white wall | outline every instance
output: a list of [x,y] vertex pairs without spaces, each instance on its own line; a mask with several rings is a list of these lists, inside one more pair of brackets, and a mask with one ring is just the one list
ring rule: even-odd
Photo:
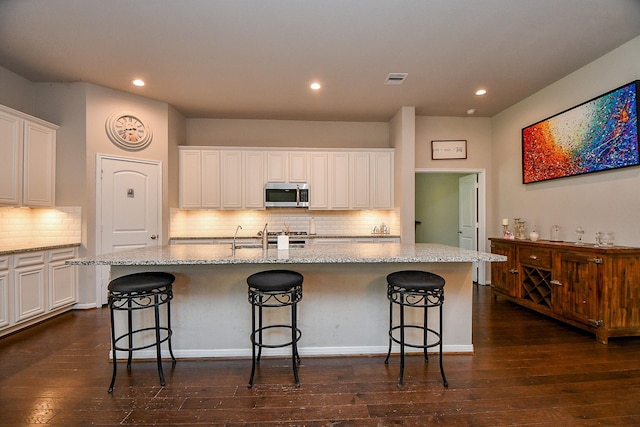
[[561,238],[574,242],[576,226],[582,226],[586,231],[584,241],[593,243],[596,231],[615,231],[617,244],[633,246],[640,246],[640,223],[637,216],[640,211],[640,167],[596,173],[524,185],[522,181],[521,146],[521,132],[522,128],[630,82],[640,78],[640,36],[495,116],[492,121],[493,129],[493,163],[496,169],[491,181],[494,193],[500,195],[494,201],[493,217],[489,217],[489,230],[499,231],[501,218],[509,218],[512,224],[514,217],[520,217],[527,221],[527,230],[535,223],[542,239],[548,239],[551,226],[557,223],[562,228]]
[[4,68],[0,67],[0,104],[4,105],[33,116],[36,116],[35,105],[36,107],[35,96],[35,87],[32,82]]
[[186,144],[192,146],[232,146],[273,147],[356,148],[389,148],[389,123],[377,122],[345,122],[311,121],[262,120],[218,119],[187,119]]

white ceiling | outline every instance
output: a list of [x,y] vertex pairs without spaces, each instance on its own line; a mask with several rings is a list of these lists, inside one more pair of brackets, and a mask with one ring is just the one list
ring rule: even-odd
[[[581,67],[640,34],[640,0],[180,0],[0,0],[0,65],[34,82],[61,82],[84,81],[170,103],[187,117],[367,121],[387,121],[403,106],[415,106],[417,116],[465,116],[467,108],[476,108],[476,117],[493,115]],[[406,82],[400,86],[383,85],[387,73],[408,72]],[[132,78],[143,78],[148,84],[142,88],[131,87]],[[322,90],[314,93],[307,87],[315,79],[323,84]],[[473,94],[481,86],[489,91],[482,99]]]

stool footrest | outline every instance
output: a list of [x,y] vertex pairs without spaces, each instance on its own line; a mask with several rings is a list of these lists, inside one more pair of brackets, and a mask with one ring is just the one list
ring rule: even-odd
[[[432,343],[422,344],[416,344],[404,342],[404,346],[415,348],[425,349],[438,346],[441,344],[441,335],[436,331],[430,328],[426,328],[427,332],[438,338],[438,341]],[[401,340],[393,336],[393,331],[399,330],[402,326],[398,325],[391,328],[389,332],[389,338],[394,342],[398,344],[402,344]],[[426,329],[422,326],[416,325],[404,325],[404,329],[409,328],[422,330]]]
[[300,340],[302,334],[300,328],[295,328],[296,334],[296,338],[294,341],[290,341],[280,344],[270,344],[260,343],[256,341],[256,335],[265,330],[270,329],[279,328],[291,330],[294,328],[289,325],[281,325],[271,325],[256,329],[251,335],[250,339],[251,339],[252,344],[258,347],[269,348],[279,348],[289,346],[296,343]]
[[[115,350],[120,351],[133,351],[155,347],[159,344],[167,341],[172,337],[172,332],[169,328],[165,327],[160,327],[158,331],[163,331],[167,333],[166,337],[161,338],[157,344],[155,341],[151,343],[130,348],[128,347],[120,347],[116,344],[121,340],[129,337],[128,333],[123,334],[116,338],[113,344]],[[155,327],[147,327],[130,332],[132,336],[136,334],[148,331],[155,331]]]

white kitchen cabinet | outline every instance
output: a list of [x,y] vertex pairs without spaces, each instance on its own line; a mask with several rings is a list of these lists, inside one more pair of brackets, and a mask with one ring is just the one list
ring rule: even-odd
[[325,152],[311,152],[309,155],[309,209],[329,209],[329,191],[328,168],[328,154]]
[[56,154],[56,130],[25,120],[24,129],[23,152],[24,156],[23,179],[23,205],[34,207],[53,207],[55,203],[55,176]]
[[45,252],[31,252],[14,256],[13,285],[14,283],[14,311],[15,315],[14,322],[18,323],[45,313],[46,309],[45,301],[46,289]]
[[340,210],[350,208],[350,192],[349,165],[350,154],[347,152],[333,152],[329,154],[329,165],[328,169],[329,185],[329,209]]
[[77,269],[77,265],[66,265],[65,261],[72,259],[77,257],[77,248],[63,248],[65,249],[51,250],[48,254],[48,305],[47,310],[53,310],[62,307],[74,304],[77,300],[78,288]]
[[220,184],[221,180],[220,176],[221,172],[220,165],[220,155],[219,151],[213,150],[206,150],[201,152],[202,178],[202,188],[201,192],[202,202],[202,208],[207,209],[219,209],[221,206],[221,195]]
[[10,257],[6,256],[0,258],[0,330],[10,324],[10,317],[9,306],[10,302],[9,287],[9,269]]
[[77,247],[69,247],[42,251],[24,252],[9,256],[0,257],[0,336],[11,333],[68,310],[77,302],[78,292],[78,281],[77,266],[66,265],[66,261],[78,257]]
[[307,153],[300,151],[289,151],[288,154],[288,182],[293,182],[306,183],[308,180],[308,174],[307,172],[308,168]]
[[243,172],[242,151],[232,150],[221,150],[221,204],[223,209],[241,209],[243,206]]
[[350,185],[350,207],[353,209],[369,209],[371,197],[370,182],[371,177],[370,172],[370,153],[366,152],[354,152],[350,154],[350,165],[349,169]]
[[266,182],[273,183],[285,183],[296,182],[305,183],[308,181],[307,168],[307,153],[302,151],[268,150],[265,152],[266,158],[266,165],[267,173]]
[[288,178],[287,170],[288,166],[288,152],[284,151],[266,151],[267,176],[266,179],[268,183],[283,183],[287,182]]
[[243,207],[247,209],[264,209],[264,182],[265,178],[264,173],[264,153],[261,151],[245,151],[243,154],[243,172],[244,176],[243,187]]
[[393,151],[375,151],[371,153],[370,187],[371,195],[371,209],[393,209],[394,205],[394,156]]
[[198,209],[202,207],[202,171],[201,150],[179,150],[179,207],[182,209]]
[[219,209],[221,206],[220,189],[220,154],[218,150],[181,149],[179,159],[179,205],[181,209]]
[[17,205],[21,204],[22,184],[22,120],[15,116],[0,110],[0,147],[2,151],[0,158],[0,204],[5,205]]
[[57,126],[4,106],[0,106],[0,148],[3,154],[0,159],[0,204],[14,206],[53,207],[55,202],[56,130]]

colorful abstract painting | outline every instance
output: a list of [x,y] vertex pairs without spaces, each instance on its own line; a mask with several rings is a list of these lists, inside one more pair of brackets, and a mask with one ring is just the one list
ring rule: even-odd
[[639,165],[637,99],[639,81],[636,81],[591,100],[537,123],[522,129],[523,180],[524,184],[564,177],[630,166]]

